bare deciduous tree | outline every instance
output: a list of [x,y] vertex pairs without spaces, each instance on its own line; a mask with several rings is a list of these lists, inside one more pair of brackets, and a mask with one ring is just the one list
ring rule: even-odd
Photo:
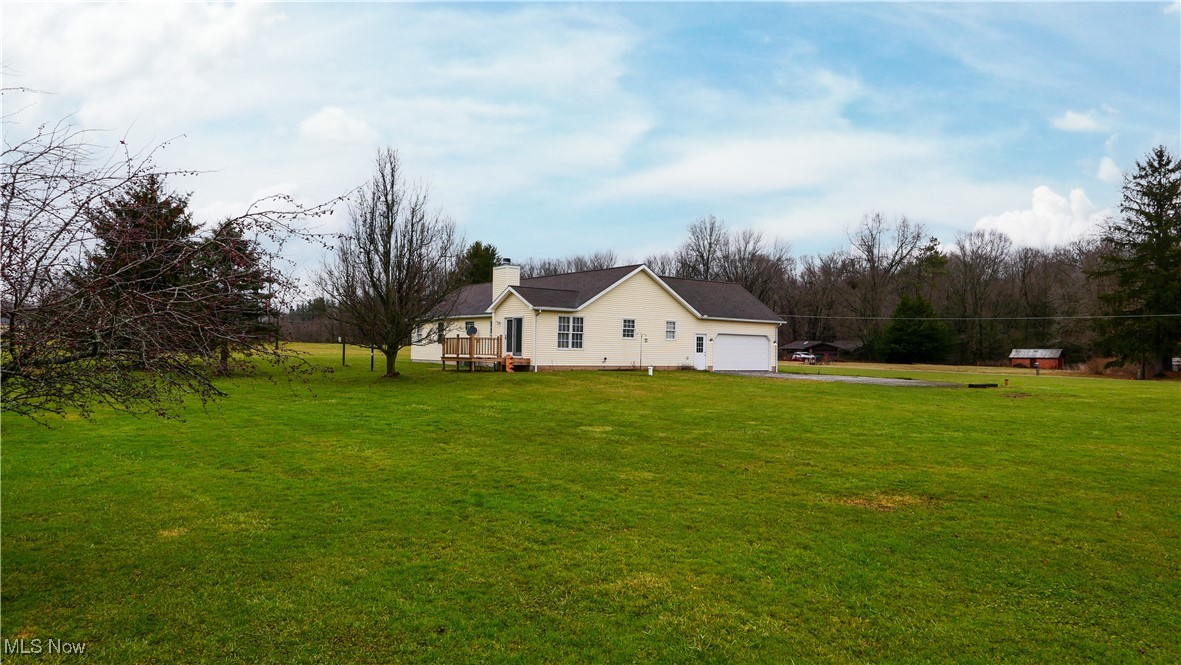
[[676,272],[678,277],[707,280],[717,279],[718,272],[728,238],[728,234],[724,223],[711,214],[692,223],[688,228],[689,236],[675,252],[678,264]]
[[872,349],[884,330],[883,318],[893,310],[897,297],[895,282],[900,272],[915,259],[923,245],[925,231],[921,225],[912,223],[904,216],[891,225],[880,212],[865,217],[856,232],[850,236],[852,264],[848,282],[849,288],[844,292],[849,310],[860,319],[860,329],[856,334],[867,347]]
[[396,377],[395,361],[400,348],[431,340],[417,334],[420,327],[443,318],[451,296],[463,282],[459,262],[465,246],[453,220],[430,208],[426,187],[408,185],[402,173],[398,153],[388,147],[377,154],[373,178],[358,190],[349,204],[349,227],[321,268],[317,281],[327,300],[334,303],[334,317],[345,326],[348,341],[377,349],[386,356],[386,377]]
[[521,277],[526,278],[531,278],[575,272],[606,269],[618,266],[620,262],[618,255],[612,250],[601,250],[589,254],[572,256],[556,259],[536,259],[530,258],[521,264]]
[[793,338],[803,340],[824,340],[847,339],[856,336],[850,329],[849,322],[839,294],[844,285],[843,281],[849,270],[850,258],[845,251],[835,250],[822,255],[806,257],[802,260],[797,281],[799,293],[794,299],[795,307],[790,313],[797,314],[799,318],[792,317]]
[[676,276],[678,263],[674,252],[662,252],[664,253],[651,254],[644,258],[644,264],[660,276]]
[[954,331],[959,337],[961,361],[969,360],[975,362],[997,357],[1005,345],[999,338],[999,323],[989,320],[997,315],[1000,292],[1007,271],[1012,242],[1004,233],[992,229],[959,234],[949,258],[949,306],[954,315],[968,320],[955,322]]
[[715,278],[740,284],[763,303],[778,311],[784,311],[782,300],[789,275],[794,271],[794,259],[791,255],[791,247],[787,242],[776,240],[768,244],[762,232],[751,229],[743,229],[724,236]]
[[576,255],[568,258],[564,261],[567,265],[567,272],[576,272],[607,269],[619,265],[619,259],[617,254],[611,250],[602,250],[584,255]]

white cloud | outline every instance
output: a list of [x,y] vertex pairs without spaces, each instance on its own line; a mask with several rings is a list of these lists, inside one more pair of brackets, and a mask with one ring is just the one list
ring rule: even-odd
[[225,207],[218,202],[246,200],[259,183],[287,182],[299,185],[305,196],[325,201],[367,179],[375,146],[385,141],[402,152],[409,176],[430,184],[435,203],[464,222],[492,202],[553,190],[553,178],[592,178],[607,170],[622,168],[628,152],[655,124],[640,96],[625,90],[619,81],[629,71],[627,57],[639,38],[635,27],[609,10],[534,6],[514,10],[370,4],[345,12],[312,6],[163,4],[65,5],[43,3],[5,6],[4,57],[8,81],[55,93],[26,100],[5,94],[6,109],[37,104],[22,120],[22,126],[74,113],[80,126],[113,128],[112,140],[129,131],[128,143],[140,147],[186,134],[161,156],[166,167],[207,171],[192,187],[194,206],[215,214]]
[[841,187],[826,188],[819,195],[788,201],[754,218],[758,227],[770,235],[786,238],[807,251],[833,247],[832,238],[840,238],[866,214],[879,210],[888,216],[905,215],[914,222],[924,224],[930,233],[948,241],[959,231],[971,228],[976,221],[1000,202],[1011,202],[1015,207],[1028,197],[1028,188],[1002,182],[975,182],[955,172],[953,168],[939,168],[940,161],[924,169],[916,163],[906,164],[895,170],[885,170],[844,181]]
[[1122,172],[1112,158],[1104,156],[1101,160],[1096,176],[1100,180],[1109,184],[1121,184],[1123,176]]
[[1017,246],[1048,247],[1069,242],[1084,236],[1095,229],[1107,214],[1107,210],[1098,210],[1082,189],[1072,189],[1068,198],[1056,193],[1046,186],[1039,186],[1033,191],[1030,209],[1008,211],[998,215],[983,217],[976,224],[976,230],[994,229],[1006,233]]
[[1175,0],[1167,4],[1163,9],[1163,13],[1169,14],[1173,14],[1181,12],[1181,0]]
[[350,115],[341,108],[334,106],[327,106],[300,122],[299,131],[301,138],[332,143],[375,144],[381,136],[365,122]]
[[932,156],[933,146],[927,142],[894,135],[865,132],[836,133],[817,132],[806,135],[759,138],[735,137],[717,137],[683,142],[676,147],[677,156],[669,163],[626,176],[606,186],[600,194],[608,198],[631,197],[675,197],[706,198],[775,192],[812,187],[857,173],[883,172],[903,162],[910,162]]
[[5,6],[4,63],[15,83],[54,93],[52,97],[42,97],[38,102],[60,106],[51,112],[77,111],[79,120],[88,126],[122,129],[146,116],[188,119],[211,113],[224,113],[242,100],[233,91],[221,88],[217,83],[225,74],[246,66],[268,28],[282,19],[274,7],[258,3],[217,4],[189,3],[163,3],[148,5],[131,3],[101,4],[17,3]]
[[1059,130],[1075,132],[1090,132],[1105,131],[1105,126],[1096,118],[1096,114],[1092,111],[1080,112],[1069,110],[1062,115],[1051,119],[1052,126]]

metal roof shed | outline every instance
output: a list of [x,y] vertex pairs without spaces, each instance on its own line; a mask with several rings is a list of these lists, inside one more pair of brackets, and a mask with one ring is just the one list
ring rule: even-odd
[[1063,349],[1012,349],[1009,358],[1013,367],[1033,367],[1035,362],[1040,369],[1064,369]]

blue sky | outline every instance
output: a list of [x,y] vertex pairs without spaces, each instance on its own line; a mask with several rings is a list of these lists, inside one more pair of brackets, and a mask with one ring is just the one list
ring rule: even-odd
[[[838,248],[865,214],[907,215],[950,244],[958,232],[998,227],[1023,245],[1045,246],[1079,237],[1118,205],[1120,174],[1157,143],[1177,152],[1181,130],[1181,14],[1176,3],[568,4],[261,4],[75,5],[4,3],[3,10],[5,86],[29,86],[52,95],[6,95],[5,112],[26,106],[6,131],[11,137],[41,121],[72,114],[79,125],[108,129],[137,146],[185,135],[164,151],[163,166],[210,171],[174,184],[191,192],[197,214],[209,221],[265,193],[284,191],[310,202],[327,200],[365,181],[378,146],[397,147],[411,176],[430,184],[435,203],[454,217],[469,240],[490,241],[515,260],[611,249],[631,259],[675,246],[692,220],[713,213],[733,227],[754,227],[791,242],[798,255]],[[304,266],[316,263],[316,250],[297,246],[291,256]],[[325,231],[342,226],[343,214],[325,223]]]

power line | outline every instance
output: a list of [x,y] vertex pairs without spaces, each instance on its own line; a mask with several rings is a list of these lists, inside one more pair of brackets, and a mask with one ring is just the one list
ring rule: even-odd
[[783,314],[781,316],[800,319],[851,320],[908,321],[1025,321],[1048,320],[1091,320],[1126,319],[1181,318],[1181,314],[1157,314],[1095,315],[1049,316],[1005,317],[903,317],[899,318],[876,316],[848,316],[826,315]]

